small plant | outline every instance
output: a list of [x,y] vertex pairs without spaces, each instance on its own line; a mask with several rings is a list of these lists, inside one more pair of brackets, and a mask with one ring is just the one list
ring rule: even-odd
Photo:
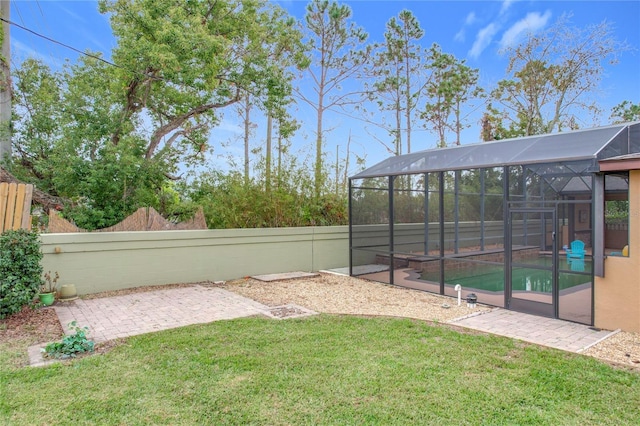
[[52,293],[56,291],[57,287],[57,283],[60,277],[56,270],[54,277],[51,276],[51,271],[49,271],[44,274],[44,281],[40,289],[40,293]]
[[69,328],[75,332],[64,337],[61,342],[55,342],[47,344],[43,351],[46,357],[61,359],[74,358],[79,353],[93,352],[94,348],[94,342],[87,339],[86,334],[88,331],[88,327],[79,327],[75,320],[69,324]]

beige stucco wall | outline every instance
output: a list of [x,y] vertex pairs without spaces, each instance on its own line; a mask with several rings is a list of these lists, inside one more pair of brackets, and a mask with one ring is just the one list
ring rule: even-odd
[[348,226],[333,227],[176,231],[53,234],[41,234],[44,270],[58,271],[61,278],[59,284],[75,284],[79,294],[88,294],[104,291],[142,286],[189,282],[229,280],[251,275],[298,271],[311,271],[348,266]]
[[595,326],[606,329],[621,329],[625,331],[640,332],[640,170],[630,171],[629,192],[629,257],[609,256],[605,261],[605,277],[595,277],[594,301],[595,305],[595,311],[594,322]]

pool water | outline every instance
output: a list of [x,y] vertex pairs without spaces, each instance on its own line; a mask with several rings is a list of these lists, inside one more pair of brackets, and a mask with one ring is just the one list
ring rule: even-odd
[[[471,288],[490,291],[504,291],[504,267],[499,265],[483,264],[471,264],[468,268],[445,271],[445,283],[449,285],[459,284],[464,288]],[[552,292],[552,271],[517,267],[512,268],[512,291],[531,291],[548,293]],[[565,258],[560,260],[559,286],[561,290],[591,282],[591,277],[588,273],[591,269],[591,263],[582,261],[572,264],[568,263]],[[533,259],[528,259],[521,263],[551,266],[551,259],[546,256]],[[424,280],[439,282],[439,272],[426,272],[420,278]],[[561,271],[571,271],[572,267],[577,272],[584,272],[581,274]]]

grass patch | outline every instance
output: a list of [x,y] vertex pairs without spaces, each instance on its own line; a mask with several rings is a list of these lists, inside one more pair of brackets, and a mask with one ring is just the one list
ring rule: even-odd
[[333,424],[639,424],[640,374],[612,368],[591,358],[538,347],[495,336],[460,333],[444,327],[406,319],[364,318],[321,315],[303,319],[279,321],[250,318],[186,327],[132,338],[107,354],[42,368],[8,369],[0,366],[0,423],[7,424]]

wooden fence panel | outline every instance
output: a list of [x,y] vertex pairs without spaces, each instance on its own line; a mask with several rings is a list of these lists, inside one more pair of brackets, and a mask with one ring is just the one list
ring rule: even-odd
[[4,232],[4,228],[5,216],[7,209],[8,190],[9,184],[4,182],[0,184],[0,232]]
[[6,208],[4,226],[3,230],[8,230],[13,229],[13,216],[15,207],[16,197],[17,184],[13,183],[9,184]]
[[24,203],[25,199],[26,191],[25,185],[18,185],[17,188],[12,221],[11,229],[15,230],[20,228],[22,224],[22,215]]
[[[206,230],[207,228],[205,217],[202,207],[197,210],[193,218],[179,223],[173,223],[165,219],[152,207],[141,207],[135,212],[120,222],[110,227],[95,230],[94,232],[118,232],[141,231],[182,230]],[[54,210],[50,210],[49,215],[48,232],[53,233],[66,233],[87,232],[86,230],[78,227],[74,224],[63,218]]]
[[25,196],[24,198],[20,226],[21,229],[31,229],[32,225],[31,216],[31,208],[34,186],[29,184],[30,185],[25,185]]
[[27,229],[31,229],[31,219],[30,212],[33,190],[33,185],[21,184],[2,182],[0,185],[0,233],[8,230]]

